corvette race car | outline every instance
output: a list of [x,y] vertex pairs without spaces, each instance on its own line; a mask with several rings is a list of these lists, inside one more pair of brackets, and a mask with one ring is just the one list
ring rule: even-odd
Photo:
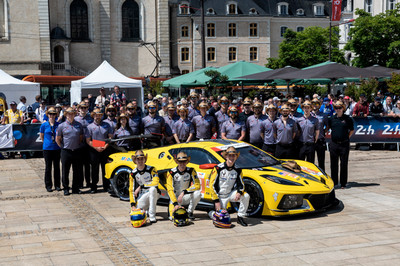
[[[214,166],[225,161],[220,153],[232,145],[241,153],[235,165],[242,170],[245,186],[245,190],[251,197],[247,215],[252,216],[284,216],[324,210],[335,202],[334,184],[331,178],[317,166],[309,162],[297,160],[291,163],[297,166],[297,170],[287,166],[287,161],[277,159],[262,150],[244,142],[233,140],[224,140],[218,139],[178,144],[145,150],[148,155],[147,164],[157,168],[160,178],[159,189],[163,192],[157,204],[168,203],[168,195],[165,188],[167,170],[177,166],[173,158],[179,151],[184,151],[192,158],[187,167],[194,167],[200,180],[202,199],[196,208],[209,210],[215,208],[211,199],[210,184],[210,175]],[[106,165],[106,178],[110,179],[111,183],[116,194],[121,200],[129,200],[129,174],[136,167],[131,158],[134,152],[118,153],[110,155],[109,161]],[[234,203],[232,207],[237,208]]]

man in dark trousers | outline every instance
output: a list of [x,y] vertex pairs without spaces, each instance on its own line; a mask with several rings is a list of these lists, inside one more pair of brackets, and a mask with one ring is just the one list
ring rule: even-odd
[[340,159],[340,185],[342,189],[346,188],[348,176],[348,170],[349,148],[349,139],[352,134],[354,130],[354,125],[353,121],[349,116],[344,114],[345,105],[342,101],[338,101],[334,103],[334,107],[336,114],[329,118],[328,126],[331,130],[331,144],[329,145],[331,165],[331,176],[336,187],[339,184],[338,179],[338,169],[339,157]]

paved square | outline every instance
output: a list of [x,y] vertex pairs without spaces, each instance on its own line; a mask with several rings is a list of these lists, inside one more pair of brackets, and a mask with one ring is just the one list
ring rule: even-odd
[[[249,227],[236,226],[232,229],[219,229],[214,227],[205,212],[195,211],[197,219],[191,226],[176,229],[167,219],[167,207],[157,205],[158,223],[137,229],[131,228],[129,220],[129,204],[112,197],[105,193],[73,195],[64,198],[61,192],[46,193],[43,180],[44,170],[44,159],[17,159],[0,161],[0,265],[116,265],[139,264],[170,265],[186,264],[207,265],[225,264],[256,265],[399,265],[400,258],[400,153],[393,151],[355,151],[350,152],[349,175],[350,189],[338,190],[335,195],[344,203],[341,207],[322,213],[286,219],[248,219]],[[329,161],[327,164],[329,174]]]

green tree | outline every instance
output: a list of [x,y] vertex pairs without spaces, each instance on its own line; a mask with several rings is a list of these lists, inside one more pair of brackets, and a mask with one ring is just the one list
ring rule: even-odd
[[394,94],[395,95],[400,95],[400,74],[393,73],[392,76],[392,77],[387,83],[388,87],[388,91]]
[[[329,60],[329,28],[315,27],[307,27],[303,32],[295,32],[291,29],[287,29],[284,35],[284,39],[279,48],[279,58],[268,58],[268,62],[265,66],[274,69],[283,67],[289,65],[294,67],[301,68],[324,62]],[[344,52],[338,49],[339,37],[339,29],[336,27],[332,27],[331,56],[331,61],[347,64],[344,57]]]
[[388,10],[384,13],[373,16],[363,10],[357,9],[355,14],[359,16],[355,21],[351,29],[349,34],[351,38],[345,47],[346,50],[350,50],[355,53],[357,57],[352,61],[353,65],[360,67],[367,67],[376,64],[383,66],[395,68],[400,68],[400,5],[396,5],[395,10]]

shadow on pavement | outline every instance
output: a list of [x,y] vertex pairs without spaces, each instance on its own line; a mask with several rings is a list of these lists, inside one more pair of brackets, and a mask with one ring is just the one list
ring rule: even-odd
[[354,187],[361,187],[376,186],[380,186],[380,184],[378,183],[366,183],[352,182],[348,182],[347,184],[349,188]]

